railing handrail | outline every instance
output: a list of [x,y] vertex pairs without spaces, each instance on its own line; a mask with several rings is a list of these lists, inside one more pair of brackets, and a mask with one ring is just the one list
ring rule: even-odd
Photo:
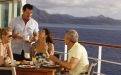
[[[101,43],[89,42],[83,41],[79,41],[79,43],[84,44],[92,45],[96,46],[100,46],[112,48],[116,48],[121,49],[121,46],[120,45],[116,45],[106,44]],[[58,38],[54,38],[54,40],[63,41],[65,40]]]

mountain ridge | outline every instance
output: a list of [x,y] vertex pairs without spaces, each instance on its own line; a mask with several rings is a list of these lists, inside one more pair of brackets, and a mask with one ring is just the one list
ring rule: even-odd
[[97,16],[83,17],[76,17],[66,14],[50,14],[45,11],[46,10],[41,10],[35,7],[34,6],[33,12],[33,16],[32,16],[36,21],[37,19],[38,23],[46,23],[61,24],[75,24],[90,25],[121,25],[121,20],[117,20],[109,17],[106,17],[102,15]]

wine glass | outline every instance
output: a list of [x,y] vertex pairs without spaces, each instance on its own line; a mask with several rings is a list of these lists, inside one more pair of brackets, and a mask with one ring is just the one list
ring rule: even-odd
[[34,61],[34,63],[37,69],[40,68],[41,62],[38,61]]

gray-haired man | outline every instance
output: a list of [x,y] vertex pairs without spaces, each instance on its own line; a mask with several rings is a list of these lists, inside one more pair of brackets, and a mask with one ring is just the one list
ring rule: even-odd
[[54,62],[58,62],[58,64],[59,64],[63,67],[69,70],[69,73],[73,75],[80,75],[85,74],[88,70],[89,64],[87,52],[85,48],[81,45],[78,43],[78,38],[79,38],[78,34],[76,30],[67,30],[65,33],[64,37],[64,41],[65,43],[70,49],[68,52],[68,60],[66,61],[62,61],[55,57],[56,56],[51,56],[49,57],[51,61],[52,59]]

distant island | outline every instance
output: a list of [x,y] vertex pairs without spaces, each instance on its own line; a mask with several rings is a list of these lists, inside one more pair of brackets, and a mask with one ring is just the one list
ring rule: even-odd
[[117,20],[112,18],[106,17],[102,15],[97,16],[83,17],[76,17],[66,14],[50,14],[43,10],[37,9],[39,8],[34,7],[33,14],[33,16],[32,17],[40,23],[45,23],[60,24],[75,24],[90,25],[121,25],[121,20]]

